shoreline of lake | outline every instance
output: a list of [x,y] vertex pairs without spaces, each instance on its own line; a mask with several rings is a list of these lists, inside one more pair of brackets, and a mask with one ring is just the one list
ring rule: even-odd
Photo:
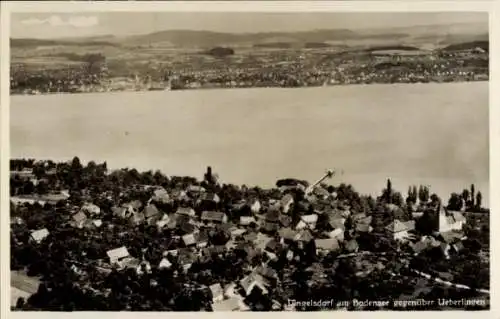
[[163,89],[155,89],[151,90],[147,89],[127,89],[119,90],[103,91],[75,92],[59,92],[29,93],[15,93],[10,92],[10,96],[35,96],[70,95],[115,93],[134,92],[166,92],[195,91],[218,90],[230,90],[253,89],[303,89],[312,88],[335,87],[354,86],[391,85],[414,85],[437,84],[446,84],[469,83],[480,83],[485,82],[489,83],[489,80],[485,80],[479,79],[481,80],[438,82],[439,81],[419,82],[405,82],[383,83],[347,83],[323,85],[305,86],[290,87],[274,86],[265,86],[261,87],[257,86],[239,87],[240,86],[232,87],[200,87],[176,89],[171,89],[167,88]]

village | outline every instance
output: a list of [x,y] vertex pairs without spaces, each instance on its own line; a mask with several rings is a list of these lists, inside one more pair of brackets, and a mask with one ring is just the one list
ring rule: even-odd
[[[461,303],[463,309],[489,309],[489,209],[482,206],[482,193],[473,186],[453,194],[447,199],[441,199],[426,186],[410,187],[406,196],[395,190],[389,178],[379,197],[358,194],[353,186],[335,181],[335,171],[329,171],[313,183],[289,178],[277,181],[275,188],[269,189],[220,183],[218,175],[209,166],[201,181],[191,177],[165,176],[160,171],[139,173],[136,169],[108,170],[107,165],[90,162],[84,167],[76,156],[71,162],[56,163],[51,161],[11,160],[11,309],[18,310],[264,311],[334,310],[394,310],[403,302],[407,310],[446,310],[446,306],[437,302],[412,305],[412,300],[464,299],[479,298],[483,303]],[[334,300],[314,306],[305,300]],[[368,300],[373,302],[350,302]]]
[[[28,63],[16,62],[11,65],[11,94],[79,93],[125,91],[172,90],[230,88],[277,87],[310,87],[357,84],[421,83],[438,82],[487,81],[489,76],[487,48],[474,46],[463,48],[452,47],[439,50],[410,50],[382,48],[340,50],[314,49],[271,49],[267,50],[255,49],[240,52],[230,56],[218,57],[204,54],[180,53],[166,55],[160,60],[112,60],[98,54],[90,54],[82,55],[80,63],[65,63],[61,61],[57,66],[37,62],[36,68]],[[99,60],[88,60],[97,55]]]

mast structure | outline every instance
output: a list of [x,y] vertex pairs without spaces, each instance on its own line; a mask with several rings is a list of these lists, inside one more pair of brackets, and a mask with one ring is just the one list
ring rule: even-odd
[[306,194],[307,195],[311,193],[314,189],[317,186],[327,179],[330,178],[332,178],[335,174],[337,172],[333,171],[335,170],[329,169],[324,175],[313,184],[308,187],[305,192]]

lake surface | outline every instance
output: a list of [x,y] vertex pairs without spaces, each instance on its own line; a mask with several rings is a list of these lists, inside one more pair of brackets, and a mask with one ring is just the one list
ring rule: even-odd
[[133,92],[11,97],[11,157],[64,160],[77,156],[84,162],[89,160],[106,161],[111,168],[134,167],[140,170],[159,169],[168,175],[189,175],[201,177],[207,165],[211,165],[223,182],[267,186],[284,177],[295,177],[312,181],[320,177],[327,168],[342,169],[343,173],[332,180],[333,185],[341,182],[352,183],[357,190],[366,193],[379,193],[390,177],[395,188],[405,193],[409,184],[431,185],[431,190],[447,200],[450,192],[459,191],[473,183],[482,192],[485,204],[489,203],[489,151],[488,82],[469,83],[345,86],[292,89],[239,89],[217,90]]

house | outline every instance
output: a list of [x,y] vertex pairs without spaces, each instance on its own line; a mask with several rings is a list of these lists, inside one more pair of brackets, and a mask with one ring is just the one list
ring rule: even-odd
[[450,257],[450,255],[451,245],[447,243],[444,242],[440,244],[440,248],[442,252],[444,257],[447,259],[451,258]]
[[361,223],[357,223],[355,227],[356,232],[361,233],[368,233],[372,231],[374,229],[369,225],[371,224]]
[[[24,298],[24,300],[28,300],[31,295],[36,294],[39,288],[42,279],[35,277],[29,277],[26,273],[18,271],[10,271],[10,288],[11,302],[11,306],[15,306],[19,298]],[[5,287],[8,284],[4,283]]]
[[159,188],[155,190],[152,197],[152,200],[159,203],[163,203],[165,204],[170,202],[170,197],[167,191],[163,188]]
[[257,288],[261,290],[263,294],[267,294],[268,290],[266,286],[269,284],[261,275],[255,273],[251,273],[239,281],[239,283],[244,290],[246,295],[247,296],[248,296],[252,293],[253,289]]
[[113,215],[124,219],[129,217],[129,212],[127,208],[125,207],[114,207],[110,210],[112,210]]
[[20,225],[24,224],[24,220],[21,217],[17,216],[11,216],[10,219],[10,224],[13,225],[15,224]]
[[251,212],[255,214],[260,212],[261,208],[262,208],[261,204],[259,200],[255,198],[256,199],[251,199],[249,202],[249,204]]
[[72,216],[72,221],[70,222],[71,226],[75,227],[76,228],[83,228],[87,219],[87,217],[85,213],[81,210],[80,211]]
[[411,213],[412,215],[412,219],[416,220],[417,219],[421,218],[424,214],[424,212],[422,211],[415,211]]
[[236,283],[232,282],[227,284],[226,284],[223,289],[224,289],[224,296],[228,298],[234,297],[238,295],[236,291],[237,287]]
[[160,229],[161,229],[168,225],[170,218],[167,214],[163,214],[163,216],[159,219],[161,220],[156,221],[156,226]]
[[167,258],[163,258],[160,262],[158,266],[159,269],[167,269],[171,268],[172,264]]
[[257,222],[253,216],[240,216],[240,225],[244,226],[248,226],[252,223],[257,223]]
[[257,233],[253,231],[251,231],[247,233],[243,236],[245,241],[248,242],[254,242],[258,237]]
[[466,219],[462,213],[457,211],[447,211],[441,204],[439,210],[439,233],[446,232],[453,230],[462,230],[463,226],[466,222]]
[[411,231],[415,229],[415,222],[416,221],[412,220],[405,222],[401,222],[400,220],[396,219],[396,220],[386,227],[386,228],[393,237],[395,240],[406,241],[410,236],[409,231]]
[[294,202],[294,199],[292,195],[290,194],[286,194],[280,201],[280,207],[283,213],[288,213],[291,207]]
[[298,234],[296,231],[290,228],[281,228],[278,232],[278,234],[280,238],[280,243],[285,244],[283,243],[289,242],[293,242]]
[[101,211],[100,207],[96,205],[91,203],[86,203],[88,204],[83,205],[81,209],[84,213],[87,213],[91,215],[91,216],[95,215],[99,215],[101,212]]
[[265,249],[270,252],[277,253],[281,248],[281,246],[279,242],[275,239],[272,239],[268,242],[267,243]]
[[214,204],[218,204],[220,201],[220,199],[218,195],[214,193],[210,192],[203,192],[200,197],[199,202],[210,202]]
[[109,264],[113,265],[117,264],[121,266],[121,264],[126,258],[130,257],[129,253],[126,247],[124,246],[123,246],[106,252],[109,259]]
[[189,185],[186,190],[189,193],[198,194],[198,195],[205,192],[207,190],[203,187],[198,185]]
[[461,241],[464,236],[465,235],[461,232],[457,231],[450,230],[452,231],[443,232],[439,234],[437,238],[443,242],[448,244],[452,244],[456,242]]
[[281,214],[279,210],[275,209],[269,209],[265,215],[264,218],[265,221],[272,222],[279,222],[280,216]]
[[136,273],[139,275],[148,274],[146,273],[151,273],[151,267],[150,262],[142,260],[144,261],[140,261],[138,265],[135,267],[134,268],[136,269]]
[[191,246],[196,245],[197,241],[194,233],[190,233],[192,234],[189,234],[182,236],[182,240],[183,240],[185,246],[187,247]]
[[189,270],[196,259],[196,255],[189,250],[185,249],[180,249],[178,255],[178,261],[184,270],[185,271]]
[[143,205],[142,204],[139,200],[134,200],[130,202],[123,205],[129,212],[129,214],[132,214],[137,212],[141,209]]
[[211,223],[209,222],[216,223],[226,223],[228,219],[226,214],[222,212],[212,211],[205,211],[202,213],[201,220],[204,222],[206,222]]
[[305,229],[298,232],[294,239],[295,241],[303,244],[306,243],[310,242],[315,239],[314,238],[310,231],[307,229]]
[[159,210],[157,208],[154,204],[149,204],[144,208],[143,213],[144,217],[146,221],[147,222],[151,224],[151,223],[155,223],[158,218],[159,218],[160,214]]
[[49,230],[48,232],[47,228],[43,228],[43,229],[32,231],[30,236],[32,240],[39,244],[40,243],[49,235]]
[[[203,254],[206,256],[210,256],[213,254],[223,254],[226,250],[226,245],[214,245],[212,246],[203,248]],[[230,241],[227,242],[230,243]]]
[[190,200],[189,199],[189,197],[185,191],[180,189],[175,189],[170,193],[170,197],[173,199],[181,202]]
[[175,225],[174,228],[176,227],[186,234],[194,232],[196,228],[196,224],[192,223],[191,218],[185,215],[175,215],[171,218],[170,219],[171,221],[175,221]]
[[163,252],[163,256],[167,256],[169,255],[173,257],[176,257],[178,254],[178,250],[176,249],[171,249],[173,250],[168,250]]
[[20,171],[11,171],[10,174],[11,178],[16,177],[23,180],[32,180],[36,178],[32,168],[24,168]]
[[344,240],[344,236],[345,230],[341,228],[337,228],[327,234],[331,238],[337,239],[338,241],[342,241]]
[[292,223],[292,217],[287,215],[280,215],[279,221],[282,226],[285,227],[290,227],[290,226]]
[[207,246],[208,245],[209,237],[208,232],[204,230],[202,230],[195,234],[196,242],[197,249],[198,248],[203,248]]
[[279,230],[279,224],[274,222],[272,222],[264,221],[261,226],[261,229],[269,233],[273,233]]
[[359,214],[354,220],[355,224],[357,225],[359,224],[370,225],[372,221],[372,216],[364,216],[364,214]]
[[319,199],[325,199],[329,197],[330,195],[330,194],[325,188],[320,186],[316,186],[312,191],[312,195],[313,194]]
[[219,283],[215,283],[217,284],[210,285],[209,288],[211,292],[212,296],[212,299],[213,303],[216,303],[221,301],[224,300],[224,293],[222,287]]
[[465,248],[464,245],[462,241],[457,241],[451,245],[451,247],[454,253],[457,254],[459,253]]
[[196,217],[196,213],[193,208],[187,207],[179,207],[176,212],[175,214],[180,215],[188,216],[188,217],[192,218]]
[[247,230],[245,229],[237,228],[232,230],[231,231],[231,238],[236,238],[240,236],[241,236],[246,233]]
[[41,195],[41,200],[44,201],[49,204],[55,205],[60,202],[63,201],[68,200],[70,196],[68,194],[61,192],[59,193],[53,193],[42,196]]
[[255,270],[256,273],[260,275],[265,279],[269,280],[273,280],[278,279],[278,275],[275,269],[272,268],[266,265],[260,265],[262,266],[258,266]]
[[84,222],[84,227],[87,229],[94,229],[98,228],[102,226],[102,220],[100,219],[86,219],[85,224]]
[[318,219],[318,215],[316,214],[309,214],[311,215],[307,215],[301,216],[301,218],[299,222],[298,222],[295,228],[297,229],[295,230],[307,229],[311,229],[311,230],[315,229]]
[[418,242],[412,243],[410,245],[413,250],[415,254],[419,254],[424,251],[432,248],[439,247],[440,245],[439,241],[435,240],[433,237],[427,236],[423,236]]
[[272,240],[272,238],[266,235],[261,233],[257,233],[257,235],[254,241],[253,242],[254,244],[257,249],[265,250],[266,246],[267,246],[268,242]]
[[354,253],[358,251],[359,250],[359,246],[356,240],[354,239],[345,242],[344,247],[347,252]]
[[334,251],[338,251],[340,248],[339,242],[335,239],[333,238],[329,238],[331,239],[317,239],[316,238],[315,243],[317,254],[324,253],[328,253]]
[[142,223],[146,220],[143,212],[135,212],[130,216],[129,220],[132,225],[138,225]]

